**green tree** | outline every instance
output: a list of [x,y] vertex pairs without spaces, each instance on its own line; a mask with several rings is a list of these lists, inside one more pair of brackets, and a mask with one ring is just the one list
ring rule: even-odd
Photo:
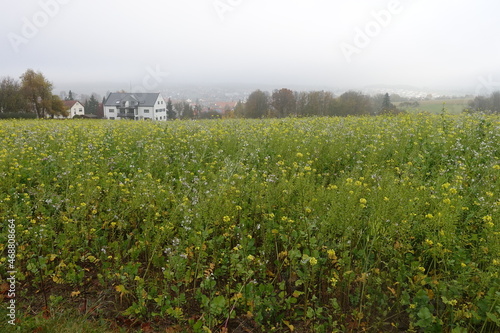
[[500,90],[492,93],[489,97],[482,96],[478,96],[473,100],[469,103],[469,108],[473,111],[477,111],[491,113],[496,113],[500,112]]
[[194,116],[195,118],[199,118],[202,112],[202,106],[198,103],[196,103],[193,109]]
[[245,103],[244,103],[240,100],[239,100],[236,105],[234,109],[234,116],[237,118],[241,118],[245,117],[245,112],[246,114],[245,107]]
[[194,115],[194,111],[192,106],[187,102],[185,101],[181,101],[183,102],[175,102],[173,106],[179,116],[179,118],[184,119],[193,119]]
[[66,100],[71,101],[69,100],[74,100],[72,91],[70,89],[68,95],[66,98]]
[[194,117],[194,111],[192,106],[187,102],[183,102],[183,108],[182,117],[185,119],[193,119]]
[[269,108],[269,99],[268,95],[260,90],[255,90],[257,91],[252,92],[248,98],[247,102],[245,104],[245,117],[250,118],[261,118],[267,115]]
[[1,80],[0,86],[0,112],[20,112],[25,110],[26,106],[26,102],[21,92],[21,87],[18,81],[10,77],[6,77]]
[[176,119],[176,112],[174,112],[174,111],[171,99],[169,98],[167,102],[167,107],[166,105],[167,113],[167,119],[174,120]]
[[21,90],[27,102],[27,107],[28,111],[33,112],[37,115],[37,118],[44,118],[51,109],[52,101],[52,84],[45,78],[41,72],[36,73],[33,69],[28,69],[21,77]]
[[395,109],[394,103],[393,105],[391,102],[390,97],[388,93],[386,93],[383,98],[382,105],[380,110],[382,113],[386,113],[390,112]]
[[99,104],[99,103],[94,94],[91,94],[90,98],[86,101],[85,106],[85,112],[86,114],[90,114],[97,115],[98,114]]

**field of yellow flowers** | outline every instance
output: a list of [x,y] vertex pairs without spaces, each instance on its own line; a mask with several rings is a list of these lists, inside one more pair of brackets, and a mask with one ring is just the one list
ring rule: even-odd
[[15,271],[17,326],[29,325],[31,316],[49,317],[59,311],[73,311],[89,319],[102,318],[133,330],[172,332],[499,332],[500,324],[500,116],[419,114],[383,117],[151,122],[73,120],[69,121],[0,121],[0,235],[2,291],[1,327],[8,327],[9,271]]

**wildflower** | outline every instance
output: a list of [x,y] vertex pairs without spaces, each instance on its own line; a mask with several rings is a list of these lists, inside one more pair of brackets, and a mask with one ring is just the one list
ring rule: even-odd
[[359,202],[364,205],[367,204],[367,200],[365,198],[361,198],[360,200],[359,198]]
[[496,225],[491,221],[493,220],[491,215],[487,215],[482,218],[482,219],[486,224],[487,227],[492,228]]
[[309,262],[311,265],[312,266],[316,265],[318,262],[318,260],[316,258],[312,257],[309,259]]
[[425,242],[427,245],[432,246],[433,245],[433,241],[429,239],[426,239]]
[[331,249],[327,251],[328,257],[328,258],[332,260],[336,260],[337,258],[335,250]]
[[433,219],[434,218],[433,214],[430,214],[430,213],[425,216],[425,217],[429,219]]
[[223,219],[223,221],[227,223],[228,222],[230,222],[231,218],[228,216],[224,216]]
[[296,154],[296,157],[301,158],[303,157],[303,154],[299,152]]
[[482,219],[485,223],[490,222],[492,222],[492,218],[491,215],[487,215],[482,218]]
[[249,261],[254,261],[255,259],[256,258],[252,255],[248,255],[247,258]]

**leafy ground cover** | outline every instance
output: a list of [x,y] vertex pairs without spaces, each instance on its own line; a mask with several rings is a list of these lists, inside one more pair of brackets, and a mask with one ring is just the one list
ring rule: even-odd
[[[13,329],[7,322],[9,264],[15,265],[17,314],[15,330],[43,332],[61,310],[91,326],[106,325],[106,329],[178,332],[493,332],[500,330],[500,120],[499,116],[419,114],[390,117],[182,121],[164,123],[117,121],[48,121],[16,120],[0,122],[0,215],[3,223],[0,235],[2,290],[1,328]],[[15,223],[16,258],[14,263],[8,256],[8,220]]]

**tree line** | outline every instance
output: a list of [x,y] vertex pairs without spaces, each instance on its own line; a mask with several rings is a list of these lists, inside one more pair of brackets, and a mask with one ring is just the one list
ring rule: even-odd
[[3,78],[0,83],[0,114],[4,117],[42,118],[58,116],[69,116],[62,100],[59,96],[52,94],[53,85],[44,76],[41,72],[36,72],[31,69],[29,69],[20,76],[20,81],[14,79],[10,77]]
[[500,113],[500,91],[495,91],[489,96],[478,96],[473,99],[475,100],[470,101],[468,106],[469,108],[465,112],[473,112],[496,113]]
[[236,106],[234,112],[234,117],[251,118],[276,117],[279,118],[291,116],[346,116],[353,115],[360,116],[365,115],[388,114],[395,114],[404,112],[400,110],[391,102],[389,94],[382,94],[371,96],[355,91],[349,91],[336,98],[333,93],[325,91],[299,92],[295,92],[286,88],[272,91],[272,94],[259,90],[253,91],[245,102],[239,102]]
[[[418,107],[418,102],[405,101],[398,95],[393,95],[394,99],[400,102],[397,108],[391,101],[391,97],[388,93],[372,96],[356,91],[348,91],[337,97],[331,92],[323,91],[297,92],[284,88],[269,93],[259,90],[252,92],[245,102],[238,102],[234,110],[224,116],[244,118],[257,118],[274,117],[279,118],[293,116],[303,117],[312,116],[355,116],[402,113],[404,107]],[[18,117],[29,118],[43,118],[59,116],[68,116],[65,106],[61,97],[52,94],[53,84],[46,79],[42,73],[29,69],[17,80],[7,76],[0,81],[0,118]],[[221,116],[216,112],[203,112],[199,103],[194,106],[185,101],[174,103],[169,99],[167,105],[168,119],[180,118],[185,119],[215,118]],[[478,96],[469,102],[467,112],[500,113],[500,90],[488,96]],[[100,97],[96,93],[84,98],[85,113],[98,115]],[[73,100],[73,94],[70,90],[68,95],[64,94],[64,100]]]

